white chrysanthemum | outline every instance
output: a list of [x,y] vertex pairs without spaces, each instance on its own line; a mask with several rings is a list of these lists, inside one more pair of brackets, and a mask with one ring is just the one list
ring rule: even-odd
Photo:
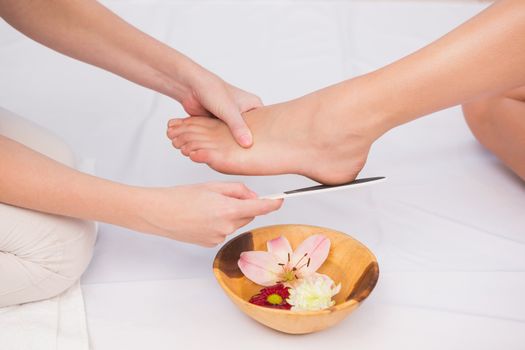
[[328,308],[334,305],[332,298],[335,295],[342,289],[340,284],[336,286],[334,281],[327,275],[317,273],[297,281],[290,290],[290,295],[287,301],[292,306],[291,311],[314,311]]

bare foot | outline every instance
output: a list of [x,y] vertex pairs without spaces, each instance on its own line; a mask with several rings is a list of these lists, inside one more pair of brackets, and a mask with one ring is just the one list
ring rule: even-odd
[[241,175],[271,175],[292,173],[306,176],[316,181],[326,184],[339,184],[353,180],[364,166],[371,144],[379,135],[370,131],[370,118],[348,115],[348,107],[341,94],[348,92],[343,85],[339,84],[288,102],[259,108],[243,114],[254,136],[254,145],[248,149],[240,147],[234,140],[226,124],[219,120],[206,117],[191,117],[184,119],[175,119],[170,121],[167,134],[176,148],[196,162],[203,163],[222,173]]

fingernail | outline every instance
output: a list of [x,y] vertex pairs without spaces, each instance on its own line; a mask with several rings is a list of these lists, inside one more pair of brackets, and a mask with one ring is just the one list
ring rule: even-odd
[[239,139],[241,143],[241,145],[246,146],[246,147],[251,146],[252,142],[252,138],[250,134],[244,134],[239,137]]

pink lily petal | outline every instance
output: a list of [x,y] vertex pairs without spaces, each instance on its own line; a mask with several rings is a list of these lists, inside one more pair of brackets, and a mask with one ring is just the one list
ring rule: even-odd
[[267,242],[267,246],[268,252],[272,253],[276,256],[277,260],[281,263],[287,264],[292,255],[293,252],[289,242],[285,237],[281,236]]
[[238,265],[244,275],[249,279],[255,283],[264,286],[272,286],[279,280],[278,273],[282,272],[282,268],[278,264],[278,262],[273,254],[261,251],[248,251],[240,253],[240,258],[238,261]]
[[305,277],[315,272],[324,262],[329,254],[330,246],[330,241],[326,236],[318,234],[319,235],[313,235],[309,237],[300,244],[294,252],[292,258],[292,264],[298,268],[301,276]]

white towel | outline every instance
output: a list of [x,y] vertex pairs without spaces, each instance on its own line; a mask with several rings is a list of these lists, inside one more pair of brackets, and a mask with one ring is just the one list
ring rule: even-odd
[[0,309],[0,349],[6,350],[89,350],[89,340],[85,315],[84,301],[78,280],[72,287],[56,297],[47,300],[8,307]]

